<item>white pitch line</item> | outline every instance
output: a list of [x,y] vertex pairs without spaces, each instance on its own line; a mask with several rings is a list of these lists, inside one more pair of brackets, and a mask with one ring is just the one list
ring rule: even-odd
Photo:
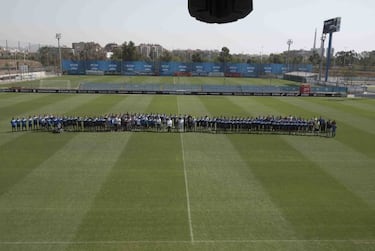
[[182,158],[184,171],[185,185],[186,196],[187,200],[187,206],[188,216],[189,226],[190,232],[191,242],[194,243],[194,237],[192,223],[191,214],[190,203],[190,199],[188,182],[186,165],[185,160],[185,153],[183,139],[181,132],[180,135],[181,142]]
[[[13,241],[15,242],[9,241],[0,241],[0,245],[97,245],[107,245],[130,244],[191,244],[191,241],[175,240],[176,241],[170,240],[144,240],[134,241],[128,240],[130,241]],[[275,242],[288,243],[301,243],[299,242],[312,243],[318,242],[325,243],[344,243],[367,244],[375,244],[375,240],[342,240],[338,239],[330,240],[321,240],[313,239],[309,240],[287,239],[255,239],[253,240],[197,240],[193,242],[196,244],[213,244],[220,243],[218,244],[233,243],[270,243]]]
[[[192,243],[194,243],[194,237],[192,223],[191,210],[190,205],[190,201],[189,188],[187,174],[186,164],[185,157],[185,152],[183,138],[182,133],[180,133],[180,138],[182,155],[182,159],[184,172],[185,186],[186,195],[187,205],[188,219],[189,223],[190,237]],[[180,107],[179,102],[177,97],[177,103],[178,113],[180,113]]]

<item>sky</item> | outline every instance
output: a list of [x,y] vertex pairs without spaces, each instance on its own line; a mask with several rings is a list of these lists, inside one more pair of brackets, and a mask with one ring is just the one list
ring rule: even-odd
[[341,31],[333,34],[333,45],[335,51],[354,50],[358,52],[375,50],[375,30],[373,26],[375,22],[375,0],[314,0],[310,1],[296,0],[253,0],[254,10],[249,16],[236,22],[225,24],[207,24],[196,20],[189,15],[188,8],[188,0],[2,0],[0,4],[1,11],[0,20],[0,45],[4,45],[6,41],[21,41],[25,43],[54,45],[58,43],[55,37],[56,33],[62,33],[61,44],[70,47],[72,42],[86,42],[95,41],[102,45],[113,42],[121,44],[125,41],[132,41],[136,44],[145,43],[159,44],[168,50],[179,49],[212,49],[220,50],[224,46],[228,47],[231,53],[262,54],[279,53],[288,49],[287,40],[292,39],[291,49],[311,49],[313,45],[315,29],[319,32],[317,46],[319,47],[324,20],[338,17],[342,18]]

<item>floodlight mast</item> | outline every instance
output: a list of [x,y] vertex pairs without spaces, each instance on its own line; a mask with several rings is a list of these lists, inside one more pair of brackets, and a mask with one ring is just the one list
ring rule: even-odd
[[288,48],[287,63],[287,72],[291,71],[290,70],[289,68],[291,67],[289,67],[290,63],[289,65],[290,59],[290,48],[293,43],[293,40],[292,39],[288,39],[287,42]]
[[321,50],[320,59],[321,57],[319,68],[319,80],[320,82],[323,74],[323,67],[324,51],[324,43],[326,38],[326,34],[322,34],[321,41]]
[[62,36],[61,33],[56,33],[56,38],[58,41],[59,58],[59,64],[60,72],[60,76],[62,76],[62,57],[60,44],[60,40]]
[[329,41],[327,57],[326,72],[325,78],[325,82],[327,82],[329,77],[329,70],[331,62],[332,43],[333,37],[333,32],[330,32],[329,35]]
[[341,27],[341,17],[336,17],[338,18],[335,18],[324,21],[323,34],[329,34],[329,43],[327,55],[327,60],[326,69],[325,82],[328,82],[329,74],[329,70],[331,61],[332,41],[333,37],[333,33],[336,32],[340,31]]

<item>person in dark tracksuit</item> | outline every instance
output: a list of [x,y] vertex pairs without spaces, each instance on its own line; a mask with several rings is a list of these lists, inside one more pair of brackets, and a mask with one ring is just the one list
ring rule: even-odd
[[337,128],[336,122],[334,119],[331,124],[332,137],[335,137],[336,136],[336,132]]

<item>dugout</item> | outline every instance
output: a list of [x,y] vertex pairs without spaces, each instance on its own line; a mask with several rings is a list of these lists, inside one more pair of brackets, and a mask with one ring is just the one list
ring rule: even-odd
[[318,74],[309,72],[288,72],[290,73],[285,73],[283,78],[286,80],[303,83],[307,83],[312,81],[316,81],[318,78]]

